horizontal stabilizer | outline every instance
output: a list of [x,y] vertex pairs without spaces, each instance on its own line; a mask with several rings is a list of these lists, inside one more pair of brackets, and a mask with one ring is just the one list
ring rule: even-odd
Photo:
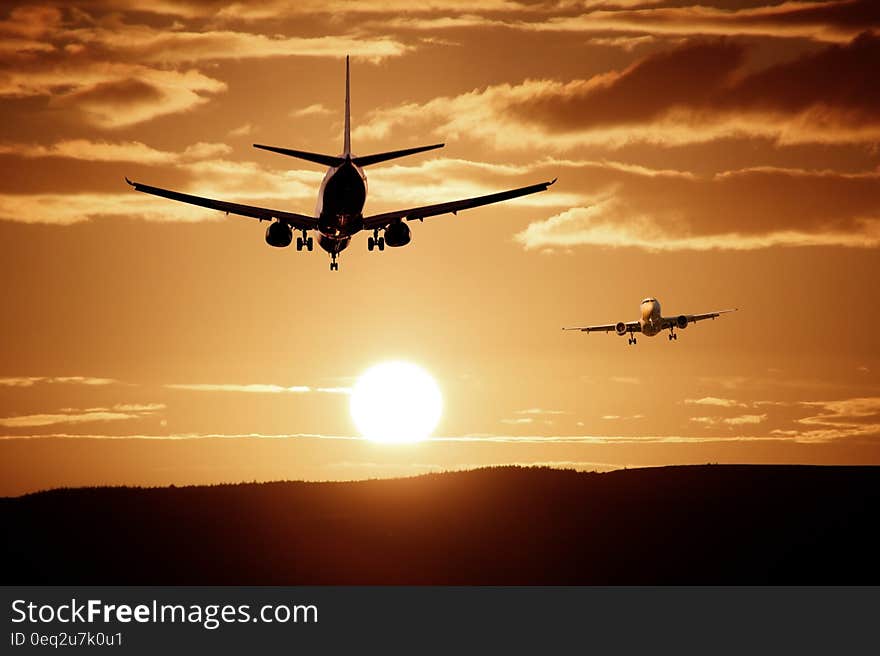
[[330,167],[338,167],[345,161],[345,157],[334,156],[271,146],[259,144],[253,144],[253,147],[317,163]]
[[369,155],[355,157],[351,160],[358,166],[365,166],[374,164],[431,150],[443,147],[445,144],[441,143],[432,145],[418,147]]

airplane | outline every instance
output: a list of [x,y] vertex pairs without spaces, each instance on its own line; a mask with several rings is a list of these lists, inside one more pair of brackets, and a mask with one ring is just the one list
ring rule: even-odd
[[252,144],[256,148],[329,166],[319,190],[316,209],[313,216],[205,198],[156,187],[125,179],[136,191],[238,215],[271,221],[265,233],[265,240],[270,246],[282,248],[292,244],[294,230],[302,233],[296,240],[296,251],[313,251],[314,242],[308,231],[316,231],[318,245],[331,256],[330,270],[338,270],[337,257],[349,244],[354,235],[362,231],[373,232],[367,241],[368,250],[384,251],[386,245],[393,248],[405,246],[411,241],[411,231],[406,222],[446,214],[499,202],[547,190],[556,180],[472,198],[364,216],[363,209],[367,194],[367,179],[362,167],[443,147],[442,143],[362,156],[352,155],[350,139],[350,84],[349,59],[347,55],[346,62],[343,151],[338,157],[260,144]]
[[625,322],[621,321],[613,324],[598,325],[578,327],[567,327],[562,330],[576,330],[584,332],[609,332],[614,331],[621,336],[629,333],[628,344],[635,345],[637,341],[634,333],[641,333],[648,337],[652,337],[665,330],[669,330],[668,340],[677,340],[676,328],[684,330],[689,324],[708,319],[714,319],[722,314],[736,311],[737,308],[721,310],[702,314],[680,315],[673,317],[663,317],[661,313],[661,305],[655,297],[644,298],[640,305],[641,318],[637,321]]

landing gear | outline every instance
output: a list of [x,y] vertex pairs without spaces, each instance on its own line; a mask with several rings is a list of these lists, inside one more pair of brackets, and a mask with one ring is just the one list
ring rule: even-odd
[[296,245],[297,251],[302,251],[304,247],[311,252],[313,249],[314,242],[312,237],[308,237],[306,231],[303,231],[301,237],[297,237]]
[[374,232],[373,236],[368,238],[368,251],[372,252],[377,247],[379,251],[384,251],[385,243],[385,238],[378,235],[378,228]]
[[670,334],[669,332],[668,338],[670,341],[677,340],[677,334],[674,333],[672,329],[670,329]]
[[333,271],[337,271],[339,267],[337,260],[336,262],[337,257],[337,253],[333,253],[331,256],[330,270]]
[[636,337],[631,335],[631,336],[628,341],[629,344],[631,345],[635,345],[637,342]]

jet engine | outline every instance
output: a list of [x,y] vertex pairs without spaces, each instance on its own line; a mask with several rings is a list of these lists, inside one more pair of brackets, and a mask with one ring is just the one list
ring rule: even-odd
[[291,228],[285,223],[275,221],[270,224],[267,229],[265,235],[265,240],[267,244],[274,247],[283,248],[288,246],[292,243],[293,234]]
[[676,318],[676,326],[680,329],[685,329],[688,324],[688,319],[685,315],[681,315]]
[[615,329],[618,335],[623,336],[627,331],[627,327],[625,323],[625,322],[620,321],[622,322],[618,322],[615,326]]
[[408,225],[399,220],[388,225],[384,232],[385,244],[391,247],[401,247],[407,245],[411,240],[411,231]]

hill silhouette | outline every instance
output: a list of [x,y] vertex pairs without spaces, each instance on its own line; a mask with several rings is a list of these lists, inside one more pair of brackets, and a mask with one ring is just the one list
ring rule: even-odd
[[0,550],[3,584],[207,584],[212,585],[411,584],[880,584],[880,565],[875,534],[880,486],[880,467],[708,465],[636,469],[594,474],[541,468],[502,467],[398,479],[335,483],[289,482],[172,488],[85,488],[48,491],[0,501],[0,521],[6,537]]

